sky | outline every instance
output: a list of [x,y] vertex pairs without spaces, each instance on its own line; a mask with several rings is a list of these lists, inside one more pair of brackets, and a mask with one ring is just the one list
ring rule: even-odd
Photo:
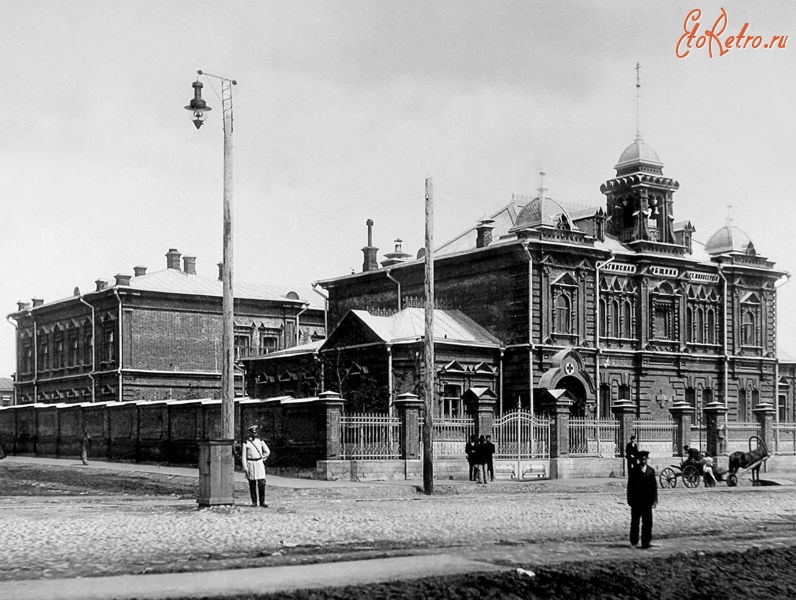
[[[691,221],[702,243],[731,218],[780,269],[795,273],[793,173],[796,149],[796,4],[791,0],[719,1],[641,0],[581,1],[368,0],[356,1],[74,1],[0,0],[0,51],[3,80],[0,111],[0,194],[3,226],[0,241],[0,308],[6,316],[34,296],[51,301],[94,289],[94,281],[144,265],[151,271],[163,269],[169,247],[197,257],[197,273],[215,278],[222,253],[223,141],[218,82],[205,80],[204,97],[213,108],[199,131],[186,110],[197,69],[234,79],[234,274],[236,281],[300,285],[361,270],[367,218],[374,219],[374,245],[389,253],[398,237],[413,255],[424,243],[424,181],[431,176],[434,188],[434,240],[441,244],[509,202],[513,194],[535,194],[543,170],[548,195],[564,203],[605,205],[599,185],[615,175],[614,164],[637,132],[636,63],[641,64],[638,130],[664,163],[664,174],[681,182],[674,198],[675,219]],[[779,289],[779,345],[796,355],[796,285]],[[723,6],[727,18],[721,47],[747,23],[746,33],[763,39],[760,47],[732,48],[721,56],[717,43],[696,47],[700,35],[720,21]],[[9,323],[0,328],[0,377],[14,372],[14,328]],[[686,25],[699,27],[687,57],[676,56]],[[790,36],[784,47],[762,48],[775,35]],[[686,20],[693,9],[701,9],[700,19]]]

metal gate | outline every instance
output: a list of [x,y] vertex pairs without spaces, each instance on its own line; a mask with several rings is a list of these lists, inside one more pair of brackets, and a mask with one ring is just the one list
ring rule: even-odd
[[493,427],[496,449],[495,458],[502,460],[545,460],[550,458],[550,419],[536,417],[529,411],[518,410],[509,412],[493,422]]

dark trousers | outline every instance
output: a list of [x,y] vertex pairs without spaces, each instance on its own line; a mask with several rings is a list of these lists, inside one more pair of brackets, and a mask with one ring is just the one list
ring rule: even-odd
[[249,480],[249,486],[252,505],[255,506],[258,504],[258,492],[259,490],[260,506],[266,506],[265,499],[265,480]]
[[494,481],[494,474],[493,459],[490,457],[487,462],[486,465],[489,477],[491,481]]
[[641,543],[642,547],[649,546],[652,538],[653,516],[653,511],[651,506],[633,506],[631,509],[631,518],[630,541],[631,545],[636,545],[639,541],[639,524],[641,521]]
[[469,477],[470,481],[476,481],[477,477],[477,469],[476,464],[472,461],[468,460],[469,468]]

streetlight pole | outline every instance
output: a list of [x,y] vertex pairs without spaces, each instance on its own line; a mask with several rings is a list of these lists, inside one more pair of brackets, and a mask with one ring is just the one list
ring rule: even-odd
[[[221,424],[221,438],[216,445],[211,441],[206,456],[208,463],[207,476],[207,486],[202,485],[203,461],[200,455],[200,484],[199,505],[233,504],[233,483],[234,463],[232,452],[235,435],[234,412],[234,373],[233,264],[232,226],[233,160],[233,134],[232,85],[238,84],[235,80],[199,71],[197,75],[219,79],[222,86],[222,109],[224,141],[223,162],[223,253],[222,276],[223,293],[222,308],[222,362],[221,385],[222,389]],[[203,123],[205,113],[211,109],[201,97],[202,84],[198,79],[193,83],[194,97],[185,108],[193,113],[195,126],[198,130]]]

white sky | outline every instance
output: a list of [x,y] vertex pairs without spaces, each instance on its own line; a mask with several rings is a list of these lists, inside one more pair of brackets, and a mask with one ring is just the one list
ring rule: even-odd
[[[205,97],[215,109],[199,132],[185,109],[197,68],[235,78],[235,278],[241,281],[304,284],[361,269],[367,217],[375,220],[374,244],[387,253],[398,236],[412,254],[423,245],[423,179],[433,176],[435,193],[435,241],[442,243],[518,193],[534,193],[544,168],[550,196],[564,202],[601,204],[600,184],[613,176],[616,159],[635,136],[635,63],[642,63],[641,133],[664,161],[664,173],[682,184],[675,196],[675,219],[692,221],[702,242],[726,222],[728,203],[735,221],[779,268],[795,272],[793,178],[796,137],[796,5],[792,0],[743,2],[689,1],[375,1],[70,1],[0,0],[0,48],[3,80],[0,111],[0,192],[3,228],[0,237],[0,307],[4,315],[16,310],[16,301],[38,296],[47,301],[94,289],[94,280],[144,265],[160,271],[170,246],[197,257],[198,274],[215,277],[221,256],[222,135],[218,95],[206,84]],[[786,49],[739,49],[711,60],[704,48],[681,60],[674,53],[688,12],[702,7],[702,29],[712,26],[724,4],[729,20],[726,34],[735,33],[748,21],[751,34],[791,36]],[[796,282],[780,290],[780,345],[796,349]],[[0,377],[14,371],[14,329],[6,324],[0,331]]]

